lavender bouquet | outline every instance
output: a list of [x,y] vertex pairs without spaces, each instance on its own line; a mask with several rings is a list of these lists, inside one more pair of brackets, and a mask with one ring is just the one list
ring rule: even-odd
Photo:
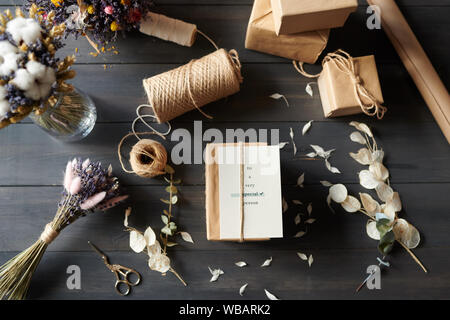
[[[55,12],[55,23],[65,23],[67,28],[67,34],[82,35],[86,37],[98,52],[97,43],[103,44],[116,40],[118,35],[138,28],[142,18],[146,16],[152,5],[152,0],[28,0],[29,4],[35,4],[46,13],[53,11]],[[94,38],[91,41],[90,37]]]
[[[14,17],[10,10],[5,10],[4,14],[0,14],[0,129],[8,125],[20,121],[33,112],[37,115],[42,115],[50,107],[55,106],[59,93],[71,91],[73,88],[64,81],[75,77],[75,71],[69,69],[75,60],[73,56],[69,56],[61,61],[55,57],[56,51],[63,46],[61,40],[65,30],[65,24],[54,24],[55,14],[51,12],[44,17],[39,13],[36,5],[29,7],[28,17],[18,8]],[[78,117],[77,113],[70,109],[70,116]]]
[[65,172],[63,194],[54,219],[46,225],[44,230],[37,241],[27,249],[22,252],[10,260],[0,267],[0,300],[6,298],[16,300],[25,298],[32,276],[48,246],[58,235],[62,230],[79,218],[97,210],[104,211],[116,205],[127,198],[129,196],[120,194],[118,179],[112,175],[112,169],[110,165],[107,170],[102,167],[100,162],[91,162],[88,160],[75,159],[68,162]]

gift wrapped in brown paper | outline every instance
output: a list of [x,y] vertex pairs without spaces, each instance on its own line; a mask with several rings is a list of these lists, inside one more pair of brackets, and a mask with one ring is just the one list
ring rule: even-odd
[[287,34],[291,34],[309,31],[342,27],[350,14],[355,11],[358,5],[357,0],[271,0],[276,35]]
[[271,7],[270,0],[255,0],[249,22],[246,37],[245,47],[249,49],[307,63],[315,63],[327,44],[329,36],[329,30],[323,30],[287,35],[283,35],[277,36],[275,30],[274,20]]
[[362,112],[370,116],[375,116],[381,120],[388,109],[381,104],[384,103],[374,55],[354,58],[344,51],[339,50],[327,55],[322,62],[323,69],[321,73],[316,75],[307,74],[303,67],[303,63],[294,62],[295,69],[303,75],[310,78],[318,78],[318,85],[325,117],[336,117],[360,113]]
[[[205,156],[206,213],[207,239],[213,241],[260,241],[283,236],[282,225],[281,189],[279,153],[279,146],[269,146],[265,143],[215,143],[206,145]],[[276,155],[267,163],[272,163],[275,170],[268,175],[259,176],[258,165],[248,164],[248,160],[262,149],[265,151],[270,150],[272,155]],[[233,151],[241,160],[230,163],[224,163],[223,159],[229,156],[229,151]]]

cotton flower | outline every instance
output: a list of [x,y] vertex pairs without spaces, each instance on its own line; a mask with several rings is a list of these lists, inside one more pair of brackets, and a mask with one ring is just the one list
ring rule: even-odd
[[4,40],[5,41],[0,41],[0,76],[6,76],[11,74],[12,72],[17,70],[18,66],[17,61],[20,55],[18,55],[18,51],[17,47],[13,45],[8,41]]
[[25,92],[25,96],[29,98],[34,100],[38,100],[46,98],[50,92],[53,84],[56,80],[56,76],[54,70],[36,61],[31,60],[25,64],[25,69],[22,68],[17,71],[14,78],[11,82],[14,85]]
[[6,30],[11,35],[13,40],[19,45],[22,41],[29,45],[35,42],[40,38],[42,31],[41,27],[39,24],[39,22],[34,19],[30,18],[16,17],[15,19],[11,20],[7,23]]

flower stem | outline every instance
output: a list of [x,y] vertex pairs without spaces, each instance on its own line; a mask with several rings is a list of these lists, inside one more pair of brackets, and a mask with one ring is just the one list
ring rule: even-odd
[[171,267],[169,271],[173,273],[183,284],[185,286],[187,286],[187,284],[179,274],[172,268]]
[[412,250],[407,247],[404,243],[398,240],[396,240],[410,255],[418,265],[422,268],[425,273],[428,273],[427,269],[424,266],[421,262],[415,255],[412,251]]

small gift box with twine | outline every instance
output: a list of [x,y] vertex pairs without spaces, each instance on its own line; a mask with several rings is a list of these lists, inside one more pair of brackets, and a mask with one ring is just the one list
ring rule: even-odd
[[273,15],[275,26],[275,31],[277,35],[286,34],[290,34],[309,31],[342,27],[345,23],[349,15],[356,10],[358,4],[357,0],[271,0]]
[[[281,185],[279,151],[279,146],[269,146],[265,143],[214,143],[206,145],[205,153],[206,217],[207,239],[211,241],[260,241],[283,237]],[[223,160],[231,155],[238,155],[240,161],[229,163]],[[255,163],[251,159],[258,155],[264,156]],[[263,165],[269,165],[270,171],[262,169]]]
[[325,117],[335,117],[361,113],[382,119],[387,109],[383,104],[383,97],[380,85],[375,59],[373,55],[354,58],[341,49],[327,55],[322,62],[323,69],[321,73],[316,75],[312,75],[306,72],[303,68],[303,63],[299,63],[294,61],[294,65],[298,72],[307,77],[312,78],[318,78],[318,86],[319,90]]
[[255,0],[249,22],[246,35],[245,48],[248,49],[308,63],[315,63],[318,58],[327,45],[329,37],[330,29],[322,30],[278,36],[275,31],[275,25],[270,0]]

